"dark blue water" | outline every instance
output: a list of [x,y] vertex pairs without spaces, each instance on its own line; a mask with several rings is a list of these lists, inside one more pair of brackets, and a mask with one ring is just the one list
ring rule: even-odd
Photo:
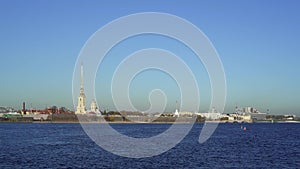
[[[93,142],[89,138],[82,130],[80,124],[40,124],[0,123],[0,168],[97,168],[202,168],[300,168],[300,124],[246,124],[247,131],[242,131],[239,124],[220,124],[211,138],[202,145],[197,142],[203,124],[196,124],[188,135],[182,142],[172,149],[167,152],[155,157],[139,159],[133,159],[117,156],[106,151],[99,147]],[[129,135],[137,137],[148,137],[163,131],[170,126],[166,124],[113,124],[113,127]]]

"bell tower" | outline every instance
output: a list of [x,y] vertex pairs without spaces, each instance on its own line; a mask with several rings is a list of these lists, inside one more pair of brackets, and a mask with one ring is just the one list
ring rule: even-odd
[[86,114],[86,97],[84,93],[84,85],[83,64],[81,64],[81,69],[80,84],[80,94],[78,98],[77,110],[76,110],[75,114]]

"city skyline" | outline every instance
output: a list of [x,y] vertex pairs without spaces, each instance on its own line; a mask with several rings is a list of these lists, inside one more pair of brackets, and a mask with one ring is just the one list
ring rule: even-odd
[[[99,2],[93,1],[88,5],[80,1],[70,3],[55,1],[45,3],[37,1],[19,2],[1,1],[0,14],[2,25],[0,29],[1,61],[0,74],[2,79],[0,85],[1,91],[0,106],[9,106],[19,109],[23,101],[30,103],[36,108],[43,108],[47,105],[65,106],[73,110],[78,105],[73,105],[72,98],[72,78],[75,64],[80,50],[91,35],[100,28],[113,20],[123,16],[139,12],[160,12],[173,14],[188,20],[203,31],[211,41],[219,54],[225,70],[227,85],[227,97],[225,112],[233,112],[236,105],[241,107],[252,106],[265,113],[269,108],[272,113],[277,114],[288,113],[300,115],[300,108],[298,104],[300,97],[300,84],[299,73],[300,53],[298,46],[300,39],[300,21],[299,2],[295,1],[270,3],[258,1],[246,2],[235,1],[231,3],[196,2],[184,3],[167,1],[163,3],[156,1],[142,3],[137,1],[127,2]],[[208,76],[201,62],[195,58],[194,54],[183,45],[176,41],[165,37],[152,35],[145,35],[127,39],[113,48],[99,67],[96,79],[96,98],[100,109],[113,109],[112,101],[108,92],[110,85],[109,81],[120,61],[133,52],[148,47],[159,47],[173,52],[181,57],[189,66],[195,75],[199,86],[201,101],[205,112],[210,102],[211,90]],[[154,70],[150,70],[137,75],[133,81],[130,89],[133,103],[140,109],[148,108],[148,91],[158,87],[163,88],[168,96],[167,112],[175,108],[175,101],[179,99],[178,87],[172,78],[161,72]],[[91,100],[87,100],[89,106]]]

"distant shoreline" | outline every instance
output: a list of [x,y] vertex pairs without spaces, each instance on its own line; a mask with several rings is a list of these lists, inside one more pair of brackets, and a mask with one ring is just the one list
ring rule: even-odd
[[[105,121],[107,122],[102,121],[88,122],[70,121],[0,121],[0,123],[26,123],[45,124],[192,124],[189,122],[138,122],[120,121],[113,121],[115,122],[109,121]],[[235,122],[217,121],[208,121],[204,122],[194,122],[197,123],[203,123],[201,124],[208,123],[218,123],[222,124],[226,123],[231,124],[244,124],[261,123],[275,124],[278,123],[300,123],[300,121],[277,121],[272,123],[271,121],[256,121],[251,123],[243,122]]]

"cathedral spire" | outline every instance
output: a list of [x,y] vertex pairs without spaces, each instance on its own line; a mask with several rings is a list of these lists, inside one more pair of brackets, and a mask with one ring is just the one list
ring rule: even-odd
[[84,94],[84,80],[83,69],[83,65],[81,62],[81,70],[80,83],[80,94]]
[[84,92],[84,86],[83,71],[83,64],[81,64],[81,68],[80,83],[80,94],[78,98],[78,102],[77,109],[75,113],[76,114],[85,114],[86,112],[86,98]]

